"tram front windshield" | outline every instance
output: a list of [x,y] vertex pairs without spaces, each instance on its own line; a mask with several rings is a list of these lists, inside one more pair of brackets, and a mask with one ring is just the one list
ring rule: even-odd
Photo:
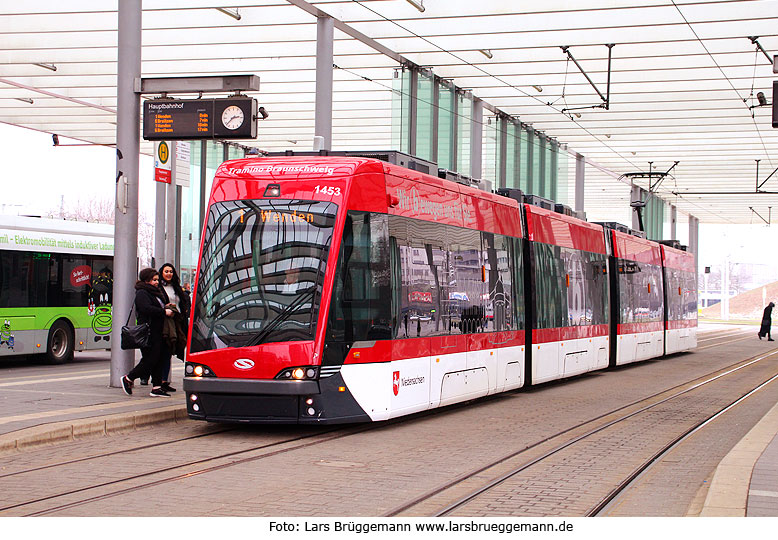
[[269,342],[313,340],[315,334],[327,257],[329,252],[337,208],[336,204],[328,202],[265,199],[214,203],[210,208],[201,258],[193,317],[192,353],[222,348],[254,346]]

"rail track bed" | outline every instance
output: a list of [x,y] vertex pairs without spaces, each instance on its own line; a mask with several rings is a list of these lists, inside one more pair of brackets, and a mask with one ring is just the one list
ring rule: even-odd
[[500,516],[687,515],[717,462],[778,399],[778,352],[747,333],[701,335],[697,351],[541,386],[386,423],[340,427],[251,427],[190,423],[161,426],[124,435],[58,445],[9,456],[0,470],[0,516],[107,516],[128,515],[171,516]]

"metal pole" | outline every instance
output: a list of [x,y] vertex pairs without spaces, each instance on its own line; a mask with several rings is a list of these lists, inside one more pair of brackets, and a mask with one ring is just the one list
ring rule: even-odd
[[162,182],[155,182],[155,207],[154,230],[154,248],[151,265],[157,267],[165,261],[165,231],[166,185]]
[[472,102],[473,104],[473,113],[471,121],[470,162],[470,176],[475,179],[482,179],[482,148],[483,144],[482,140],[483,134],[483,103],[479,98],[474,98]]
[[176,207],[175,214],[176,212],[175,225],[175,250],[172,258],[174,262],[173,263],[177,270],[181,273],[181,259],[180,255],[181,251],[182,212],[182,186],[176,185],[175,187],[176,201],[175,203]]
[[675,205],[670,205],[670,240],[677,240],[677,209]]
[[141,64],[142,0],[122,0],[118,6],[117,127],[116,133],[117,147],[117,208],[115,214],[115,231],[112,339],[110,377],[110,387],[121,387],[121,379],[133,366],[136,352],[122,350],[119,346],[121,339],[121,327],[125,324],[134,300],[134,285],[137,275],[138,205],[138,191],[140,134],[139,130],[140,98],[134,91],[136,79],[141,77]]
[[499,135],[500,133],[498,144],[498,167],[496,187],[507,188],[507,151],[508,129],[508,118],[501,116],[497,117]]
[[333,62],[334,20],[330,17],[317,17],[317,33],[315,103],[315,136],[324,137],[322,149],[332,150],[332,107],[333,85]]
[[585,158],[583,155],[576,153],[575,188],[575,210],[582,213],[585,209]]
[[[641,224],[642,218],[640,212],[643,210],[638,208],[633,208],[632,217],[632,230],[644,230]],[[633,185],[631,189],[631,202],[640,201],[642,200],[641,187]]]
[[171,144],[171,180],[170,184],[164,184],[166,194],[165,229],[165,236],[164,259],[158,262],[157,269],[164,263],[169,263],[174,264],[176,239],[176,184],[175,182],[177,170],[177,144]]
[[206,202],[206,189],[205,185],[206,181],[206,172],[207,150],[207,141],[203,140],[201,144],[200,173],[200,215],[198,236],[202,232],[205,220]]

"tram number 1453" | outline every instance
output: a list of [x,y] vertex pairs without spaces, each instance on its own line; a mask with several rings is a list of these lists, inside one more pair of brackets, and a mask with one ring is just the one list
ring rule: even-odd
[[325,186],[317,185],[314,190],[315,193],[320,193],[333,196],[341,196],[341,187]]

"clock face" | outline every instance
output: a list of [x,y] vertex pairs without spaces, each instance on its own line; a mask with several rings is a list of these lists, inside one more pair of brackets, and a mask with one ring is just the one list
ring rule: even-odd
[[234,130],[240,127],[244,121],[244,113],[240,107],[232,105],[225,109],[222,115],[222,122],[225,127],[231,130]]

